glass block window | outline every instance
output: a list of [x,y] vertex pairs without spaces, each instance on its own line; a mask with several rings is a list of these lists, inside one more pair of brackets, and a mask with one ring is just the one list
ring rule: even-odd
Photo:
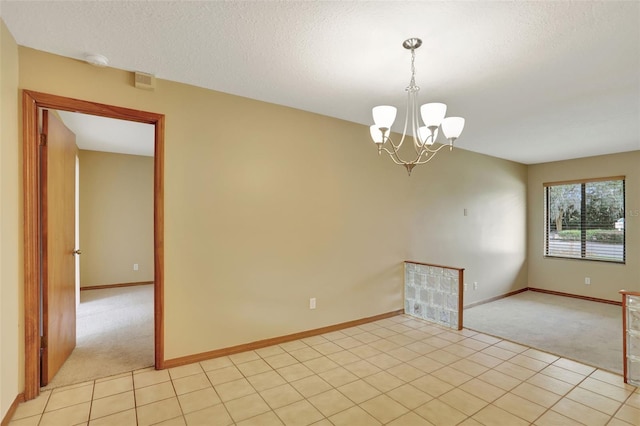
[[423,319],[456,329],[462,329],[461,318],[462,303],[459,291],[461,278],[461,270],[439,266],[405,262],[405,313]]

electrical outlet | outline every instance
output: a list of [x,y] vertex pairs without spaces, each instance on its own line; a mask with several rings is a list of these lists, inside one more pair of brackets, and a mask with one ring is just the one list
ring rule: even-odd
[[466,292],[468,288],[468,284],[466,283],[464,283],[463,288],[464,291]]
[[590,285],[591,283],[590,277],[585,277],[585,280],[584,278],[585,285]]
[[473,290],[478,290],[478,282],[473,282]]
[[316,298],[310,298],[309,301],[309,309],[316,309]]
[[133,263],[133,269],[134,271],[138,271],[139,269],[139,264],[135,263],[134,265]]

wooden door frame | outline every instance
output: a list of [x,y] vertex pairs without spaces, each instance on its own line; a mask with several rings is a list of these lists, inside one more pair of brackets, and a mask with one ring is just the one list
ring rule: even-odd
[[155,369],[164,369],[164,294],[163,290],[164,274],[164,129],[165,115],[48,94],[23,89],[22,100],[23,124],[23,183],[24,205],[24,299],[25,329],[25,388],[24,395],[26,400],[32,399],[40,394],[40,366],[39,362],[40,340],[40,306],[39,271],[42,260],[39,245],[41,234],[40,225],[39,169],[38,158],[39,135],[38,122],[38,108],[47,108],[89,114],[150,124],[155,126],[154,183],[154,331]]

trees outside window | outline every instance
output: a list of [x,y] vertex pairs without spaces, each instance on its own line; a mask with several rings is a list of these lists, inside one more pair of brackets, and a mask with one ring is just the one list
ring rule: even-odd
[[614,178],[598,179],[560,183],[549,183],[545,185],[545,256],[618,262],[625,263],[625,228],[620,226],[620,219],[624,217],[625,181],[623,176]]

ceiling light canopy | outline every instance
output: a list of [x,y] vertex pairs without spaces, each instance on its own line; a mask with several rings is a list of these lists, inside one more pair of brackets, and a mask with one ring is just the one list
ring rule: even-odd
[[[431,160],[445,145],[434,146],[440,129],[445,138],[449,141],[448,145],[452,151],[454,141],[459,137],[464,127],[465,119],[460,117],[446,117],[447,106],[442,103],[428,103],[421,106],[418,113],[417,95],[420,89],[415,82],[415,50],[421,46],[422,42],[419,38],[411,38],[403,41],[403,47],[411,51],[411,77],[409,85],[406,89],[407,93],[407,108],[402,136],[399,143],[395,144],[391,138],[390,130],[396,117],[397,109],[392,106],[384,105],[374,107],[372,111],[374,125],[370,126],[370,133],[374,143],[378,146],[378,153],[386,152],[396,164],[403,165],[410,175],[413,168],[417,165],[424,164]],[[399,151],[407,135],[407,129],[412,134],[415,153],[410,161],[403,160],[400,156]],[[420,116],[423,124],[421,125]]]

